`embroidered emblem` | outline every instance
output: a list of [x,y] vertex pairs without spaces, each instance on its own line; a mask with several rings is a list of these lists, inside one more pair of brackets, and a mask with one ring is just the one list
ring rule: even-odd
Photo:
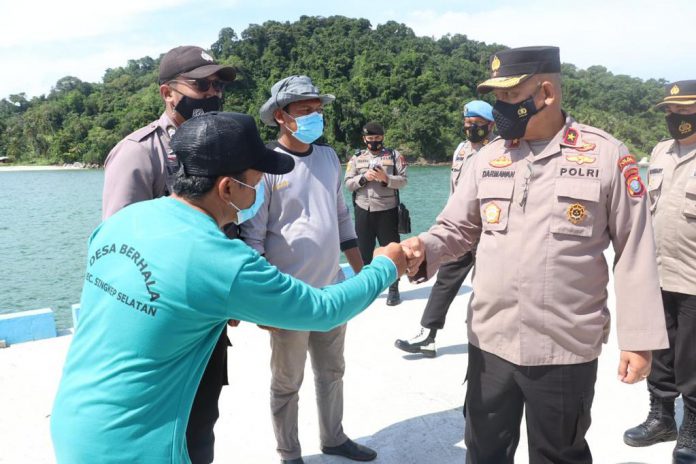
[[680,91],[679,87],[675,84],[670,91],[670,94],[673,95],[678,95]]
[[626,185],[628,193],[631,197],[642,197],[645,191],[645,188],[642,182],[640,175],[634,175],[626,178]]
[[571,146],[576,146],[578,143],[579,138],[579,134],[577,130],[573,128],[568,128],[565,133],[564,136],[563,140],[563,144]]
[[583,145],[578,147],[575,147],[575,150],[582,152],[586,152],[592,150],[596,148],[596,144],[592,143],[583,143]]
[[484,210],[484,214],[486,218],[487,224],[495,224],[499,223],[501,211],[500,207],[496,204],[492,202],[487,205]]
[[518,111],[517,112],[519,118],[523,118],[527,116],[528,112],[528,110],[524,107],[519,107]]
[[636,158],[632,155],[629,154],[624,156],[618,160],[618,166],[620,171],[622,171],[628,166],[633,165],[637,163]]
[[630,177],[639,176],[639,168],[634,166],[633,166],[629,168],[623,173],[623,174],[626,180]]
[[578,203],[574,203],[569,206],[566,212],[567,218],[571,223],[576,225],[583,221],[587,217],[587,213],[586,209],[583,205]]
[[211,55],[210,55],[204,51],[202,51],[201,54],[201,58],[209,62],[213,62],[214,60]]
[[580,165],[587,164],[591,164],[595,162],[597,158],[584,155],[567,155],[565,160],[576,163]]
[[491,70],[495,72],[496,70],[497,72],[500,67],[501,63],[498,57],[496,56],[494,56],[492,61],[491,64]]
[[679,125],[678,129],[681,134],[687,134],[691,132],[692,130],[692,126],[689,122],[683,121]]
[[283,181],[273,185],[273,191],[275,191],[283,189],[289,187],[289,183],[287,180],[283,180]]
[[496,168],[503,168],[511,165],[512,161],[510,157],[505,155],[503,155],[491,161],[490,160],[489,165]]

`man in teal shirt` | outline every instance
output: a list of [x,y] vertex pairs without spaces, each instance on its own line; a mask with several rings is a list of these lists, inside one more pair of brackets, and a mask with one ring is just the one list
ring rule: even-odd
[[82,297],[80,325],[71,344],[51,418],[51,432],[58,463],[190,463],[185,442],[186,424],[195,392],[212,349],[229,318],[294,330],[331,330],[364,310],[386,287],[405,271],[405,258],[397,243],[376,251],[376,259],[357,276],[342,283],[317,290],[281,272],[240,240],[229,240],[220,229],[229,222],[240,223],[254,215],[264,198],[259,182],[263,173],[284,174],[293,169],[292,157],[265,148],[252,118],[244,114],[214,112],[195,117],[180,126],[170,143],[182,164],[173,187],[174,195],[128,206],[100,225],[91,235]]

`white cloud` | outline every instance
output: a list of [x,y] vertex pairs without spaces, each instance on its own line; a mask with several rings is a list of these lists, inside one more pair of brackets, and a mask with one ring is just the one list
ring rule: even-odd
[[[448,11],[443,13],[432,10],[409,11],[402,20],[419,35],[439,37],[445,34],[465,34],[470,39],[516,47],[534,45],[556,45],[561,47],[561,60],[585,68],[592,65],[601,65],[616,73],[628,74],[644,78],[686,79],[696,77],[696,63],[692,54],[696,47],[696,34],[692,31],[696,20],[696,8],[692,0],[676,0],[655,4],[643,0],[610,2],[605,0],[585,0],[580,4],[537,0],[511,6],[501,6],[479,12]],[[684,26],[675,25],[675,18]]]
[[99,36],[120,32],[127,32],[132,22],[143,14],[176,7],[192,1],[190,0],[120,0],[116,1],[82,0],[61,0],[49,2],[28,1],[30,2],[14,1],[2,2],[0,6],[4,19],[0,34],[0,49],[12,47]]

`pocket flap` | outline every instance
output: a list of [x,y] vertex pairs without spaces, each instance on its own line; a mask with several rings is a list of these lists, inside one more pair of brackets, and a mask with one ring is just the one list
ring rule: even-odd
[[600,198],[601,186],[599,179],[582,179],[562,178],[556,180],[555,191],[556,196],[561,197],[566,197],[588,201],[598,202]]
[[663,174],[650,174],[649,177],[648,186],[648,190],[651,191],[660,189],[661,185],[663,181]]
[[685,192],[688,194],[696,196],[696,177],[692,177],[687,180],[685,187]]
[[477,197],[479,199],[493,198],[504,199],[511,199],[514,191],[514,180],[497,180],[493,181],[487,180],[479,183]]

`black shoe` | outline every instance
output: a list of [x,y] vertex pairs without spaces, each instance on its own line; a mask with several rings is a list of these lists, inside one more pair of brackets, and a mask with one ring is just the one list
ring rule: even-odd
[[421,328],[419,333],[414,337],[408,341],[399,339],[395,340],[395,346],[400,349],[409,353],[419,353],[426,357],[433,358],[437,356],[435,339],[426,334],[426,328]]
[[650,411],[645,421],[637,426],[625,431],[623,439],[627,445],[635,447],[642,447],[677,439],[677,430],[674,415],[674,400],[663,400],[658,398],[651,394],[650,399],[651,404]]
[[398,289],[394,289],[390,288],[388,294],[386,304],[388,306],[395,306],[400,304],[401,302],[400,295]]
[[685,408],[684,413],[683,421],[680,428],[676,445],[673,454],[673,464],[696,464],[696,414]]
[[333,447],[326,447],[322,446],[321,449],[324,454],[341,456],[356,461],[371,461],[375,459],[377,455],[375,451],[367,447],[354,442],[350,439],[347,439],[343,444]]
[[288,459],[281,459],[281,464],[304,464],[302,457],[298,457],[300,458],[291,459],[287,460]]

